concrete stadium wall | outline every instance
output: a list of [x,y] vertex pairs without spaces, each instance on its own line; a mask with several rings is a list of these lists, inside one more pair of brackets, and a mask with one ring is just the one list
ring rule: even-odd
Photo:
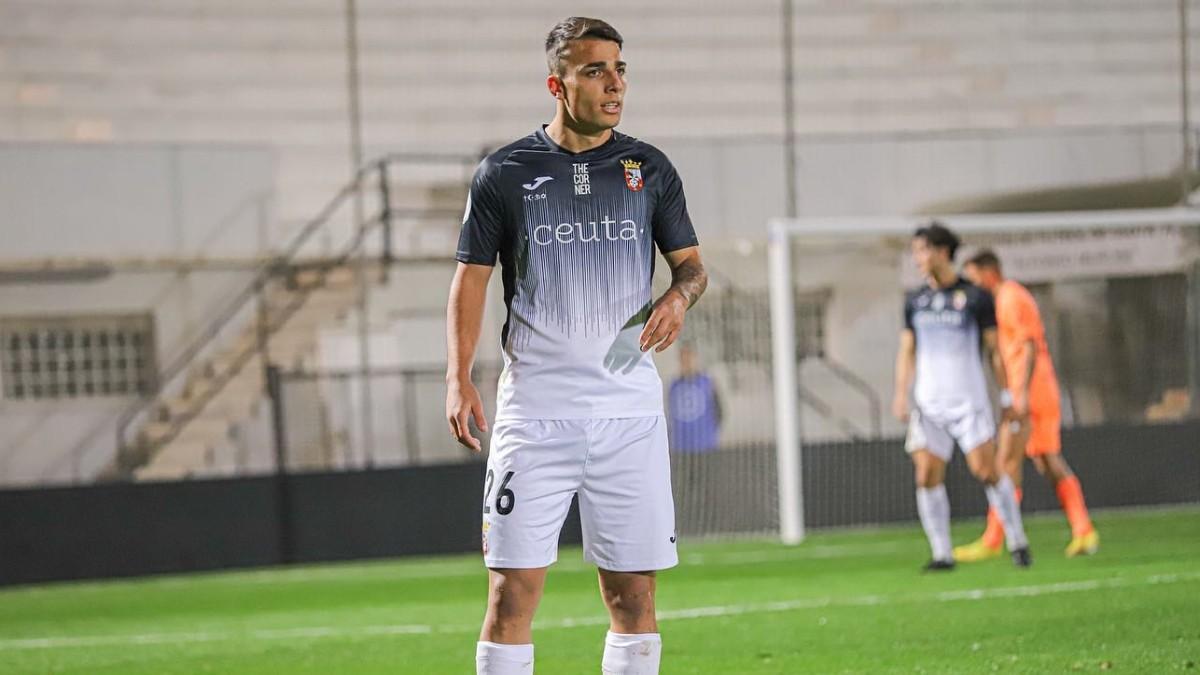
[[[102,145],[54,142],[0,143],[0,233],[4,238],[0,264],[23,270],[48,260],[63,264],[84,260],[118,265],[112,273],[97,280],[36,281],[32,272],[29,280],[0,283],[2,317],[55,317],[104,314],[150,314],[153,318],[155,349],[160,368],[170,363],[228,299],[248,284],[253,274],[246,263],[269,250],[282,233],[272,230],[275,160],[272,149],[259,146],[192,146],[113,143]],[[0,401],[0,485],[86,480],[115,453],[115,418],[133,398],[114,396],[58,401]],[[207,268],[179,272],[157,264],[181,259],[233,261],[246,268]]]
[[[314,0],[296,2],[177,0],[64,1],[4,0],[0,4],[0,140],[180,143],[251,143],[268,145],[278,151],[280,204],[287,219],[309,216],[351,171],[350,162],[343,4]],[[1062,128],[1093,125],[1170,124],[1178,122],[1178,39],[1176,0],[1043,1],[881,0],[853,3],[798,0],[795,5],[796,124],[801,134],[898,132],[920,130]],[[367,157],[395,149],[469,151],[527,133],[552,113],[539,42],[566,10],[554,0],[499,4],[469,0],[359,1],[364,144]],[[625,131],[650,139],[778,135],[782,132],[781,0],[615,1],[574,3],[570,11],[607,18],[626,35],[631,85]],[[1200,22],[1193,22],[1193,55],[1200,55]]]
[[[160,369],[170,363],[233,293],[240,291],[251,279],[250,271],[218,270],[183,273],[165,272],[119,272],[99,282],[72,283],[0,284],[0,306],[5,317],[37,317],[106,314],[150,314],[154,321],[156,349]],[[115,425],[117,415],[133,401],[133,397],[101,396],[66,400],[0,400],[0,485],[8,485],[86,481],[116,454]]]
[[267,229],[271,223],[276,162],[271,147],[116,143],[99,145],[59,142],[0,142],[0,204],[0,231],[6,236],[0,262],[50,258],[148,259],[170,257],[250,257],[263,253],[279,236]]

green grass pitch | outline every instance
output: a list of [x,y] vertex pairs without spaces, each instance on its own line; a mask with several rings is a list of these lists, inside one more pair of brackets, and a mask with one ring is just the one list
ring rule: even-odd
[[[1129,673],[1200,672],[1200,508],[1096,513],[1103,540],[1101,553],[1088,559],[1063,559],[1066,525],[1057,513],[1029,519],[1035,562],[1032,570],[1015,570],[1006,557],[933,577],[917,573],[928,554],[921,531],[910,526],[813,534],[804,544],[790,548],[764,541],[680,544],[683,565],[660,576],[659,605],[664,645],[662,673],[1044,673],[1113,671]],[[471,673],[486,584],[478,556],[447,557],[176,576],[130,581],[61,584],[0,590],[0,673],[164,674],[169,673]],[[597,594],[595,574],[571,548],[552,570],[535,634],[538,674],[598,673],[606,620]],[[959,542],[977,534],[979,521],[955,523]]]

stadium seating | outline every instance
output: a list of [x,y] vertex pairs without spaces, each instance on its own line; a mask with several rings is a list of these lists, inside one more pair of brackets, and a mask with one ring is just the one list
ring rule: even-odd
[[[345,35],[341,4],[311,0],[283,5],[262,0],[214,5],[196,0],[153,3],[119,0],[105,3],[12,3],[0,23],[0,92],[0,139],[269,144],[278,150],[280,202],[284,218],[308,218],[348,174]],[[1070,3],[993,2],[967,9],[937,1],[842,3],[796,1],[795,62],[798,130],[807,133],[923,130],[938,128],[1002,128],[1169,122],[1177,120],[1177,47],[1174,0],[1116,0],[1079,13]],[[523,132],[549,111],[537,46],[546,28],[566,10],[550,0],[479,9],[464,2],[395,3],[376,0],[359,3],[365,145],[369,155],[397,147],[470,151]],[[780,121],[779,2],[772,0],[649,3],[627,0],[606,5],[608,19],[627,35],[632,83],[629,125],[643,135],[661,138],[779,133]],[[681,117],[676,102],[693,97],[694,80],[686,72],[702,72],[713,98]]]

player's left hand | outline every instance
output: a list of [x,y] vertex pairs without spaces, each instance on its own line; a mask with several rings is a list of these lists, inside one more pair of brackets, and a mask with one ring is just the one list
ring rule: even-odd
[[670,289],[654,303],[651,313],[639,338],[640,349],[645,352],[654,347],[656,352],[662,352],[675,342],[683,328],[684,318],[689,303],[681,292]]
[[1012,418],[1016,420],[1024,420],[1029,414],[1028,395],[1021,394],[1013,397],[1011,409]]

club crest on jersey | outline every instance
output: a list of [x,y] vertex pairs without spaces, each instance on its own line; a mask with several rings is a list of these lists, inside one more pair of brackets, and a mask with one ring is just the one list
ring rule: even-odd
[[629,190],[636,192],[641,191],[645,184],[641,169],[642,162],[629,159],[619,160],[624,168],[624,175],[626,184]]
[[956,310],[960,310],[964,309],[967,303],[967,297],[966,292],[962,290],[959,290],[954,293],[952,300],[952,305]]

